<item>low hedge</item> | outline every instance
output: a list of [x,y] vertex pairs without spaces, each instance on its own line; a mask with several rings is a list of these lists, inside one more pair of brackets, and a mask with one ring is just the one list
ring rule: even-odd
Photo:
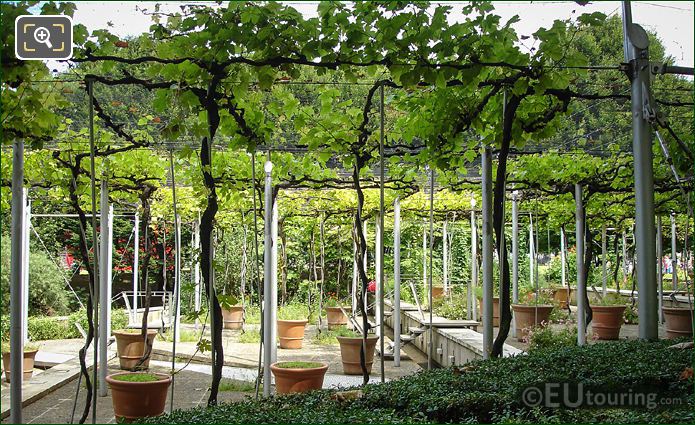
[[[693,387],[692,368],[692,350],[667,349],[674,341],[646,342],[636,340],[594,344],[583,347],[557,347],[535,350],[529,354],[508,358],[474,362],[463,368],[450,368],[425,371],[395,381],[365,386],[361,397],[347,401],[338,401],[334,391],[326,390],[256,401],[249,400],[207,408],[203,407],[175,411],[171,414],[145,420],[150,423],[379,423],[452,422],[456,423],[497,422],[535,423],[554,422],[614,422],[693,423]],[[548,382],[582,383],[585,389],[597,391],[635,391],[647,389],[661,397],[682,397],[680,405],[669,405],[652,409],[631,407],[604,409],[594,408],[563,409],[529,408],[522,403],[521,394],[525,388]]]
[[[29,339],[34,341],[83,338],[79,331],[75,325],[76,322],[80,324],[86,332],[88,328],[86,314],[86,310],[80,310],[65,318],[53,317],[31,316],[28,319],[28,327]],[[127,313],[122,309],[113,309],[111,316],[112,330],[122,329],[126,327],[129,321]],[[9,316],[2,316],[2,338],[5,339],[9,338]]]

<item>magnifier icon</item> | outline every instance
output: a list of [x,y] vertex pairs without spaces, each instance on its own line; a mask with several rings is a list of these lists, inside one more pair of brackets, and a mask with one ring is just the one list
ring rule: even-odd
[[45,44],[50,50],[52,48],[52,44],[50,41],[50,32],[44,27],[38,27],[34,32],[34,38],[37,43]]

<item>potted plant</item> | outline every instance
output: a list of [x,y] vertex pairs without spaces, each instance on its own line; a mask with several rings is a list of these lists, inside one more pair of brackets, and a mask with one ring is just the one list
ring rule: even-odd
[[567,309],[570,302],[571,289],[568,285],[567,287],[560,287],[550,288],[551,297],[558,305],[560,309]]
[[666,335],[668,339],[683,337],[692,337],[693,333],[693,309],[663,306],[662,309],[664,315],[666,331]]
[[602,340],[618,340],[621,327],[624,321],[623,317],[626,307],[625,301],[617,294],[608,294],[597,303],[590,306],[593,312],[592,327],[594,338]]
[[543,326],[547,324],[549,320],[550,314],[553,309],[552,300],[546,295],[541,293],[531,298],[529,301],[527,297],[520,297],[525,302],[512,305],[517,332],[517,339],[520,341],[526,341],[529,330],[537,326]]
[[[140,370],[147,370],[149,367],[149,355],[138,367],[138,363],[145,353],[146,348],[141,329],[125,329],[112,332],[115,337],[117,346],[117,351],[119,359],[120,369],[129,371]],[[151,347],[159,331],[152,329],[148,329],[147,334],[148,343]]]
[[[26,381],[32,378],[36,354],[39,350],[38,344],[28,343],[24,345],[23,362],[22,371],[23,369],[23,380]],[[5,381],[9,383],[11,378],[10,377],[11,372],[10,367],[10,345],[8,341],[3,341],[1,346],[3,367],[5,374]]]
[[[499,327],[500,319],[500,302],[498,290],[495,284],[493,291],[493,327]],[[482,316],[483,306],[482,308],[483,288],[480,286],[476,286],[476,294],[478,301],[478,314]]]
[[[340,346],[342,366],[344,374],[349,375],[360,375],[363,373],[360,362],[361,350],[363,342],[363,338],[361,334],[348,330],[342,335],[336,336]],[[367,338],[365,363],[368,373],[372,373],[371,372],[376,344],[379,338],[375,335],[368,335]]]
[[274,362],[270,367],[275,379],[276,393],[283,394],[305,392],[322,388],[325,374],[328,368],[328,364],[320,362],[294,361]]
[[137,419],[152,416],[160,416],[164,411],[168,389],[172,381],[171,376],[159,373],[133,372],[120,372],[106,376],[106,381],[110,386],[114,412],[117,422],[131,422]]
[[289,305],[278,309],[277,330],[280,343],[280,348],[287,349],[300,349],[302,347],[306,324],[308,323],[308,318],[309,314],[304,315],[305,307],[296,308],[296,306]]
[[330,293],[330,291],[324,299],[324,308],[327,316],[328,328],[330,330],[346,326],[348,322],[348,318],[341,306],[343,304],[337,297],[335,293]]
[[244,308],[239,303],[238,299],[232,295],[218,295],[217,297],[220,304],[223,319],[224,329],[228,329],[237,330],[242,329],[243,322]]

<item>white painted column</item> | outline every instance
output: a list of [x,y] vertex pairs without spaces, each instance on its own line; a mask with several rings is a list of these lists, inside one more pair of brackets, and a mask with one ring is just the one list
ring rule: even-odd
[[534,267],[535,257],[534,240],[533,221],[533,217],[531,213],[529,213],[529,282],[531,287],[534,287]]
[[106,179],[102,175],[101,183],[100,198],[100,202],[99,206],[100,212],[99,253],[101,257],[99,260],[100,265],[99,270],[100,275],[99,282],[101,286],[99,290],[99,325],[98,340],[94,343],[98,344],[98,353],[99,359],[97,392],[100,397],[106,397],[108,388],[105,380],[108,370],[107,362],[108,362],[107,348],[108,340],[108,335],[106,331],[108,319],[107,311],[110,304],[110,299],[107,288],[111,286],[108,280],[108,258],[110,251],[107,246],[109,242],[108,231],[109,212],[108,187]]
[[607,232],[605,224],[602,229],[602,240],[601,244],[602,250],[602,255],[601,259],[602,263],[602,296],[605,297],[607,293]]
[[426,293],[428,285],[427,262],[427,233],[426,226],[427,222],[423,220],[423,228],[422,251],[423,255],[422,257],[423,261],[422,262],[422,266],[423,274],[422,272],[423,284],[423,295]]
[[175,275],[174,286],[175,290],[174,299],[175,304],[174,323],[174,329],[176,336],[175,341],[176,343],[180,342],[181,304],[181,217],[176,213],[174,222],[175,228]]
[[394,203],[394,300],[392,318],[393,318],[394,348],[393,352],[394,357],[393,364],[394,367],[400,367],[400,354],[401,342],[400,338],[401,330],[400,291],[401,281],[400,258],[400,205],[399,198],[395,198]]
[[139,226],[140,220],[139,213],[136,211],[134,222],[134,256],[132,273],[133,277],[132,288],[133,286],[133,297],[131,315],[130,322],[134,324],[137,320],[138,296],[138,291],[139,285],[138,281],[139,277]]
[[657,234],[656,241],[657,263],[657,277],[658,299],[658,316],[660,324],[664,322],[663,309],[663,265],[662,261],[663,257],[663,241],[662,220],[660,214],[657,217]]
[[678,289],[678,268],[677,247],[676,216],[675,212],[671,212],[670,218],[671,220],[671,244],[672,260],[671,258],[673,274],[672,275],[672,289],[675,293]]
[[[512,303],[516,305],[519,301],[518,281],[519,279],[518,257],[519,245],[518,205],[518,191],[512,191],[512,282],[513,286],[512,291]],[[513,309],[512,310],[511,332],[512,337],[516,337],[517,332]]]
[[561,227],[560,232],[561,230],[561,254],[560,252],[561,258],[561,282],[563,287],[567,287],[566,272],[566,237],[564,227]]
[[382,295],[381,290],[382,283],[380,273],[382,261],[380,247],[382,236],[382,231],[380,223],[381,221],[378,214],[375,221],[375,279],[376,283],[375,298],[375,321],[377,324],[377,335],[380,339],[383,338],[383,326],[379,323],[379,319],[381,317],[381,308],[379,300],[380,300]]
[[476,294],[478,279],[477,247],[477,226],[474,207],[475,208],[476,203],[475,198],[471,198],[470,205],[471,203],[471,213],[470,211],[471,219],[471,279],[469,284],[468,299],[468,304],[469,308],[468,313],[468,319],[473,320],[478,320],[477,303]]
[[23,246],[23,255],[22,259],[23,277],[22,283],[23,287],[22,294],[23,311],[22,320],[22,331],[23,339],[25,344],[29,341],[28,328],[29,296],[30,276],[29,272],[30,254],[30,238],[31,216],[31,201],[28,196],[28,189],[24,187],[23,194],[23,200],[25,207],[24,213],[25,213],[23,230],[23,236],[22,240]]
[[271,337],[270,341],[271,353],[271,363],[277,362],[277,316],[278,296],[277,292],[278,284],[278,210],[277,195],[273,201],[271,229],[272,246],[271,251],[271,284],[270,301],[272,305],[270,322],[271,320]]
[[447,229],[447,221],[445,218],[443,225],[442,233],[443,243],[443,290],[445,294],[449,294],[448,269],[448,245],[447,238],[448,240]]
[[578,335],[577,343],[581,346],[586,344],[586,317],[585,313],[586,309],[586,283],[584,269],[585,266],[584,261],[584,228],[585,224],[584,209],[582,195],[582,186],[575,183],[576,225],[576,255],[577,277],[577,325]]
[[[201,309],[201,299],[202,295],[200,267],[199,255],[196,254],[195,257],[193,267],[194,296],[194,309],[196,313],[200,313]],[[198,217],[197,221],[194,222],[193,235],[194,242],[193,243],[193,248],[194,252],[200,252],[200,217]],[[195,329],[198,330],[199,319],[196,319]]]
[[491,357],[493,342],[493,242],[493,238],[492,175],[492,154],[490,148],[485,148],[482,160],[482,215],[483,219],[482,234],[483,249],[482,253],[483,261],[483,297],[482,302],[483,316],[482,320],[483,324],[483,359],[487,359]]
[[357,245],[353,237],[353,265],[352,288],[352,292],[351,296],[352,300],[352,313],[354,317],[357,311],[358,295],[357,297],[358,289],[358,274],[356,257],[357,255]]

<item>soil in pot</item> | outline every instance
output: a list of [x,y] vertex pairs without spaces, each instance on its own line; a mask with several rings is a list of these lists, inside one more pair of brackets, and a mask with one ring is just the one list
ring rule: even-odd
[[[145,344],[141,334],[141,330],[128,330],[114,331],[113,334],[116,339],[118,356],[121,370],[133,370],[136,366],[145,351]],[[157,334],[157,330],[148,330],[147,335],[148,340],[153,343]],[[149,368],[149,357],[140,367],[141,371]]]
[[348,322],[348,318],[344,312],[342,311],[340,307],[325,307],[327,317],[328,327],[329,330],[336,329],[336,328],[346,326]]
[[167,375],[158,373],[126,372],[120,372],[106,377],[106,381],[110,385],[114,412],[117,422],[130,422],[144,417],[161,415],[164,411],[169,386],[171,382],[171,377]]
[[242,329],[243,321],[244,308],[241,306],[232,306],[228,308],[221,308],[223,318],[224,328],[225,329],[237,330]]
[[277,320],[277,330],[280,343],[280,348],[287,349],[298,349],[302,348],[303,340],[305,332],[305,327],[309,320],[303,319],[305,320]]
[[618,340],[621,327],[624,321],[623,316],[626,306],[597,306],[592,305],[593,317],[591,325],[592,327],[594,338],[602,340]]
[[278,394],[305,392],[322,388],[325,374],[328,368],[328,364],[320,362],[300,362],[279,362],[275,363],[270,366],[272,372],[275,378],[275,387]]
[[[33,374],[35,359],[38,349],[29,349],[24,351],[23,358],[23,363],[22,367],[23,373],[23,381],[30,380]],[[10,377],[11,373],[10,366],[10,352],[3,352],[2,355],[3,368],[5,372],[5,381],[9,383],[11,378]]]
[[[349,375],[362,375],[362,369],[360,363],[360,353],[363,341],[362,337],[348,337],[338,336],[336,337],[340,345],[341,357],[344,374]],[[366,366],[369,373],[371,372],[376,344],[379,338],[374,335],[367,336],[366,357]]]
[[666,331],[666,335],[668,339],[683,337],[692,337],[693,333],[693,324],[692,320],[693,310],[675,307],[668,307],[664,306],[662,308],[664,315]]
[[548,323],[550,314],[553,308],[552,305],[532,305],[512,304],[517,332],[517,341],[525,341],[528,335],[528,331],[535,326],[540,326]]

